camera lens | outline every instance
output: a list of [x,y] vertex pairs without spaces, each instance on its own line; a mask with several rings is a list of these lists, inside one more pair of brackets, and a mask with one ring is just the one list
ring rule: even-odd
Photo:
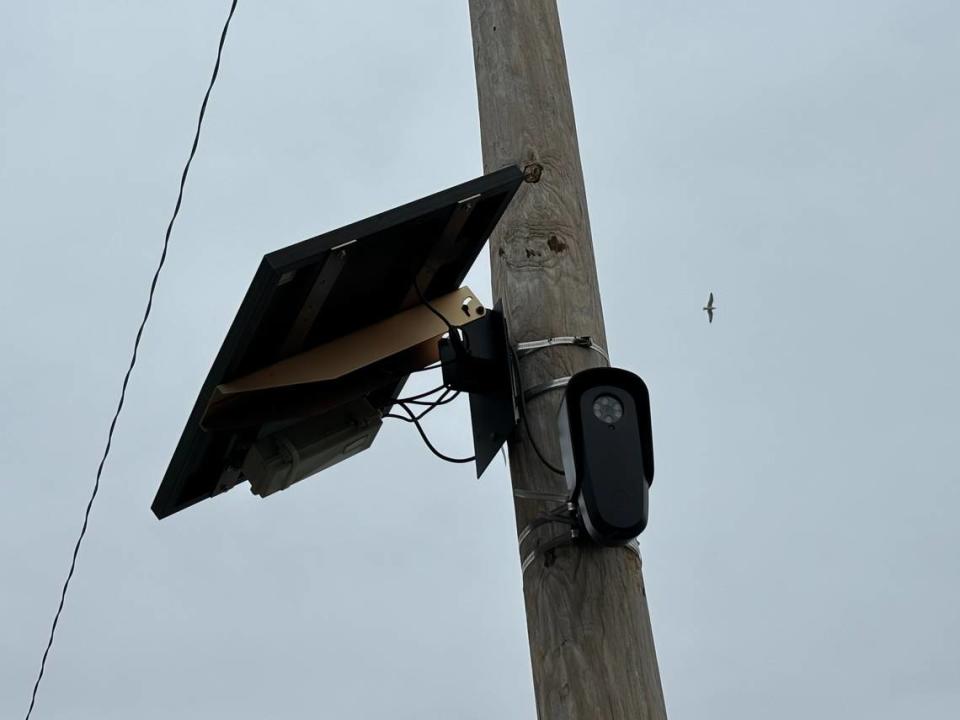
[[623,415],[623,405],[614,395],[604,394],[596,398],[593,404],[593,412],[596,418],[605,423],[612,425],[619,421]]

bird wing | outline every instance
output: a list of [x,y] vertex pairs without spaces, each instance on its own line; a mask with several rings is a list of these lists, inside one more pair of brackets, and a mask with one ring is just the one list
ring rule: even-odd
[[708,300],[708,304],[707,302],[708,307],[712,307],[714,303],[714,296],[713,292],[710,292],[709,295]]
[[707,310],[709,321],[712,325],[713,317],[713,310],[712,308],[708,308]]

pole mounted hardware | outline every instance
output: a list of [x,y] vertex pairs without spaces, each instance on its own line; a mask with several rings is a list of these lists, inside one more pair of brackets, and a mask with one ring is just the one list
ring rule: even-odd
[[[514,496],[520,499],[556,503],[535,517],[518,533],[523,573],[540,556],[548,566],[558,548],[587,540],[605,546],[622,546],[640,554],[636,539],[647,526],[649,489],[653,476],[653,452],[648,391],[643,381],[630,371],[600,366],[535,386],[523,394],[528,399],[549,390],[564,388],[564,395],[558,411],[558,432],[568,493],[564,496],[514,488]],[[557,535],[557,525],[569,526]]]
[[651,419],[648,389],[642,379],[628,371],[616,368],[593,368],[576,373],[567,384],[558,414],[558,425],[562,459],[571,501],[576,503],[578,516],[587,535],[596,543],[607,546],[625,545],[640,535],[647,525],[649,488],[654,474]]
[[480,319],[462,328],[462,344],[456,344],[448,337],[440,340],[439,353],[443,374],[444,384],[452,389],[469,392],[477,478],[481,475],[514,430],[520,418],[520,412],[515,369],[511,366],[509,343],[502,306],[498,303],[495,309],[486,311]]
[[517,353],[519,357],[524,357],[540,350],[552,347],[568,345],[590,349],[600,355],[603,359],[609,363],[609,356],[606,350],[599,345],[589,336],[562,336],[538,340],[522,342],[516,345]]
[[[215,388],[200,424],[206,431],[257,425],[263,429],[238,466],[230,466],[220,477],[225,490],[246,478],[253,492],[263,498],[369,448],[381,426],[381,410],[366,397],[388,378],[395,380],[438,361],[438,340],[449,328],[434,312],[421,304],[367,327],[291,357]],[[430,305],[445,317],[453,318],[454,329],[461,330],[484,317],[484,309],[470,289],[466,287],[433,300]]]
[[[488,169],[519,161],[528,171],[526,180],[491,239],[489,256],[494,297],[509,298],[510,333],[519,340],[576,332],[593,336],[599,345],[606,345],[602,306],[565,53],[557,0],[469,0],[483,162]],[[640,563],[618,551],[556,551],[556,563],[531,563],[525,575],[524,598],[537,717],[593,720],[601,714],[612,719],[665,720],[666,714]],[[556,394],[534,399],[523,412],[524,431],[510,444],[511,486],[522,491],[561,494],[567,489],[558,468],[537,444],[557,432]],[[545,375],[547,363],[524,374],[531,386],[557,375],[574,373],[598,363],[584,353],[564,352],[562,371]],[[546,509],[546,505],[518,497],[514,507],[518,531]],[[643,259],[644,238],[632,243],[633,258]]]
[[[263,497],[370,447],[381,427],[381,418],[396,404],[410,372],[425,368],[439,358],[438,339],[452,328],[472,340],[471,326],[484,319],[487,310],[462,282],[523,181],[521,168],[509,166],[470,181],[405,205],[267,254],[262,260],[196,400],[153,503],[153,512],[161,519],[249,480],[253,491]],[[443,320],[428,309],[439,305]]]

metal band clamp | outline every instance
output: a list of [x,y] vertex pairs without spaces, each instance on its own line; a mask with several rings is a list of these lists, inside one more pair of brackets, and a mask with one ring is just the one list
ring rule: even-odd
[[554,550],[560,547],[572,544],[578,539],[580,534],[578,529],[574,528],[565,533],[553,538],[531,551],[523,560],[521,564],[521,573],[524,574],[526,570],[538,556],[545,556]]
[[534,501],[550,502],[565,503],[569,501],[568,495],[564,494],[553,493],[536,491],[519,488],[515,488],[513,493],[516,498]]
[[[585,348],[596,352],[609,363],[609,357],[606,350],[594,342],[590,336],[563,336],[518,343],[515,347],[517,358],[524,357],[543,349],[551,347],[567,345]],[[543,383],[524,390],[524,400],[529,400],[545,392],[566,386],[571,377],[567,376]]]
[[[538,556],[544,556],[560,547],[574,544],[579,537],[579,530],[575,528],[568,532],[553,538],[533,550],[525,556],[521,564],[521,573],[523,576],[528,568]],[[642,561],[638,540],[634,539],[622,547],[629,552],[636,555],[638,559]]]
[[556,346],[568,345],[586,348],[592,350],[597,353],[609,363],[609,357],[606,350],[594,342],[591,336],[562,336],[539,340],[518,343],[516,347],[518,356],[522,357],[533,353],[539,350]]
[[524,390],[524,400],[526,401],[551,390],[562,388],[569,383],[571,376],[559,378],[543,383],[534,386]]

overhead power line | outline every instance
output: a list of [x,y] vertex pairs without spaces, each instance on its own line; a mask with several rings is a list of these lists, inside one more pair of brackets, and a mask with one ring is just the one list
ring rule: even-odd
[[85,510],[82,527],[74,548],[68,573],[62,589],[59,605],[55,614],[37,678],[33,688],[30,704],[25,717],[29,720],[35,705],[39,688],[64,604],[69,585],[74,573],[78,554],[87,529],[92,507],[98,493],[102,472],[109,453],[116,424],[122,409],[129,380],[137,360],[137,354],[144,330],[152,309],[153,299],[160,274],[165,262],[172,230],[181,206],[187,176],[198,146],[202,125],[210,95],[218,75],[223,49],[230,23],[237,5],[237,0],[232,0],[229,11],[221,33],[213,72],[201,105],[194,139],[180,181],[176,203],[164,237],[162,252],[150,286],[145,311],[135,337],[131,359],[123,380],[118,404],[109,427],[106,444],[96,474],[94,486]]

